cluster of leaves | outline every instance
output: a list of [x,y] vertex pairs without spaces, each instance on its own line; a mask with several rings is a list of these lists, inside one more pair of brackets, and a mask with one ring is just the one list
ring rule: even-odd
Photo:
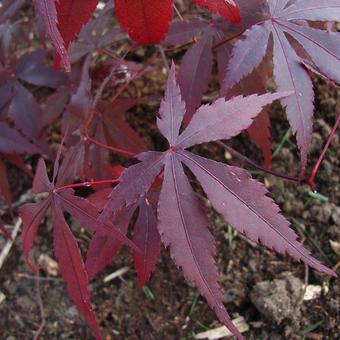
[[[55,161],[51,181],[43,158],[37,164],[32,188],[33,194],[45,193],[46,199],[21,206],[20,213],[24,226],[22,241],[24,257],[33,270],[39,270],[29,256],[44,216],[50,211],[53,228],[53,249],[70,296],[86,319],[97,339],[102,337],[92,306],[88,285],[90,280],[110,263],[123,244],[131,247],[140,288],[148,281],[157,263],[162,243],[169,250],[172,259],[182,270],[187,281],[195,284],[221,321],[241,340],[241,335],[232,323],[222,302],[216,265],[214,261],[215,247],[204,205],[188,180],[185,171],[189,171],[197,181],[216,210],[237,230],[251,240],[304,263],[328,275],[336,275],[318,261],[297,241],[297,237],[262,184],[252,179],[246,170],[201,157],[187,150],[195,145],[230,139],[246,129],[262,150],[266,165],[270,167],[271,151],[268,105],[278,99],[285,108],[301,153],[301,179],[305,172],[312,130],[313,104],[312,71],[336,83],[340,83],[340,35],[333,30],[332,21],[340,21],[340,4],[338,0],[237,0],[193,0],[195,4],[212,12],[212,20],[196,18],[171,22],[174,5],[173,0],[119,0],[103,3],[96,0],[33,0],[39,25],[24,29],[19,16],[27,10],[24,0],[3,0],[0,10],[0,192],[13,216],[12,201],[5,165],[8,161],[33,177],[21,154],[38,154]],[[147,145],[125,121],[124,114],[130,108],[146,100],[142,98],[123,98],[119,95],[135,78],[150,70],[148,66],[125,60],[106,48],[123,42],[125,35],[121,29],[112,25],[114,11],[122,28],[138,44],[159,44],[160,49],[175,45],[190,45],[181,61],[177,82],[174,63],[170,69],[164,98],[160,105],[157,127],[169,146],[164,152],[148,151]],[[221,97],[210,104],[200,106],[212,78],[214,50],[217,55]],[[84,261],[73,232],[65,217],[65,212],[92,236]],[[56,49],[57,57],[40,49],[32,49],[33,41],[27,31],[39,36],[44,31]],[[64,139],[55,156],[47,129],[58,127]],[[135,159],[136,163],[126,169],[109,161],[111,152]],[[278,93],[266,93],[266,83],[272,69]],[[93,192],[89,197],[77,197],[74,188],[91,185]],[[101,99],[106,87],[118,93],[107,100]],[[126,237],[131,223],[133,227],[132,240]],[[325,30],[321,21],[330,21]],[[66,72],[57,68],[61,62]],[[0,219],[0,229],[7,233]],[[22,53],[11,53],[20,47]],[[99,4],[101,9],[91,16]]]

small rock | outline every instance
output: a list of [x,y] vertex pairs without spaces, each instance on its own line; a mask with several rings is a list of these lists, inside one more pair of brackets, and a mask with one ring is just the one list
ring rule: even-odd
[[339,256],[340,256],[340,242],[335,241],[331,240],[329,241],[330,243],[330,245],[332,249],[334,252],[335,253]]
[[275,321],[278,325],[285,319],[295,320],[299,318],[300,314],[299,308],[296,306],[301,299],[301,295],[303,291],[303,284],[301,280],[288,273],[284,279],[276,279],[272,281],[264,281],[256,284],[250,294],[250,298],[253,303],[260,312],[269,319]]
[[322,287],[318,285],[308,285],[306,288],[303,300],[305,301],[309,301],[317,298],[320,297],[322,291]]
[[0,305],[5,301],[6,297],[0,290]]

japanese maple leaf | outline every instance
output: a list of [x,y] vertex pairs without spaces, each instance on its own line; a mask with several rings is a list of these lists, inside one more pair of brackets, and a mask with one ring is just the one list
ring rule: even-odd
[[[142,251],[139,252],[135,251],[133,252],[135,268],[139,278],[138,288],[142,287],[149,279],[155,268],[160,252],[161,242],[157,227],[157,220],[155,212],[155,208],[157,205],[158,193],[152,190],[147,195],[142,197],[135,203],[120,211],[114,218],[113,224],[117,226],[122,233],[126,234],[134,212],[138,210],[137,218],[133,228],[133,241],[137,247]],[[87,254],[86,267],[91,279],[109,264],[121,248],[122,244],[119,240],[100,231],[99,230],[91,241]],[[106,203],[110,192],[107,188],[92,195],[89,199],[101,210]]]
[[[290,90],[294,91],[294,95],[280,100],[286,110],[289,121],[296,138],[301,154],[302,167],[301,174],[306,167],[311,138],[314,106],[313,102],[314,98],[313,85],[306,68],[323,75],[339,84],[340,80],[340,33],[319,30],[311,27],[300,20],[319,21],[338,21],[340,17],[340,4],[338,0],[297,0],[293,1],[283,0],[267,0],[269,8],[269,16],[246,31],[244,38],[236,43],[226,72],[221,92],[223,94],[259,65],[267,53],[269,38],[273,39],[274,78],[279,91],[285,91]],[[301,46],[291,43],[295,41]],[[304,51],[302,56],[301,45]]]
[[16,130],[10,127],[6,124],[0,121],[0,190],[0,197],[2,196],[5,200],[9,208],[10,213],[12,214],[12,196],[11,192],[5,164],[4,160],[14,165],[28,174],[31,175],[30,171],[22,160],[19,155],[26,153],[33,154],[40,153],[40,151],[36,146],[31,143]]
[[[96,231],[95,226],[99,213],[95,205],[86,199],[74,195],[74,190],[70,188],[62,188],[63,181],[69,177],[64,173],[70,171],[64,167],[59,168],[60,151],[54,165],[53,178],[51,182],[48,177],[45,163],[41,158],[38,164],[32,189],[33,193],[48,193],[47,198],[37,203],[30,203],[26,204],[20,208],[20,216],[23,221],[22,245],[25,259],[33,270],[37,270],[39,268],[31,262],[29,258],[29,254],[32,247],[42,220],[46,213],[50,208],[52,214],[53,234],[53,244],[54,252],[59,264],[59,268],[62,276],[67,285],[69,295],[87,321],[97,339],[101,339],[99,327],[97,323],[96,318],[91,306],[91,299],[88,287],[89,279],[76,239],[66,221],[63,212],[67,212],[87,230],[92,233]],[[104,231],[106,229],[107,233],[113,234],[120,242],[131,245],[136,250],[136,246],[122,234],[119,230],[115,228],[109,223],[105,223]]]
[[[122,28],[128,31],[131,38],[139,44],[155,44],[160,42],[164,37],[168,30],[172,16],[172,12],[173,0],[115,0],[115,8],[116,14]],[[209,10],[214,13],[220,13],[223,17],[236,23],[240,22],[239,10],[233,0],[193,0],[194,3]]]
[[[164,177],[159,195],[157,217],[157,228],[163,244],[170,248],[171,258],[182,269],[187,280],[196,284],[200,292],[206,299],[220,320],[224,324],[241,340],[241,335],[232,323],[222,302],[222,296],[218,283],[218,274],[214,260],[215,248],[214,239],[208,229],[208,221],[203,204],[193,190],[184,172],[183,164],[189,168],[198,180],[215,209],[236,229],[251,240],[262,244],[282,254],[287,254],[297,260],[302,261],[316,269],[331,275],[335,275],[332,271],[313,258],[308,251],[297,241],[297,236],[293,230],[289,228],[289,223],[279,212],[278,206],[268,197],[265,187],[251,178],[250,174],[245,170],[198,156],[186,150],[194,145],[218,140],[231,138],[250,126],[253,120],[263,108],[274,100],[286,97],[292,92],[260,95],[252,95],[247,97],[237,96],[228,101],[222,98],[209,105],[204,105],[199,108],[186,128],[180,133],[181,124],[186,111],[185,104],[181,98],[180,89],[175,80],[175,68],[173,64],[168,80],[166,93],[160,108],[160,117],[157,122],[159,130],[168,141],[169,147],[166,152],[157,152],[151,151],[140,154],[138,158],[141,162],[128,168],[122,175],[119,183],[112,191],[108,201],[98,219],[98,229],[96,234],[101,233],[101,225],[109,220],[118,225],[117,219],[148,193],[156,178],[163,172]],[[111,242],[115,238],[108,236],[102,242]],[[101,254],[97,262],[106,258]]]
[[[191,21],[179,21],[172,24],[168,33],[162,44],[166,46],[178,44],[184,44],[196,41],[186,52],[181,61],[179,72],[179,84],[181,88],[181,94],[186,104],[186,113],[183,121],[184,127],[189,123],[193,115],[202,102],[203,95],[208,89],[211,78],[213,63],[212,45],[226,39],[224,31],[227,29],[229,33],[233,28],[225,24],[219,17],[214,17],[211,23],[200,19],[195,19]],[[268,113],[265,108],[262,113],[255,119],[253,123],[247,130],[250,136],[256,143],[262,151],[264,158],[264,162],[267,167],[271,167],[271,158],[270,121]],[[253,80],[248,78],[240,82],[237,90],[229,91],[228,95],[238,93],[242,94],[259,93],[265,93],[265,81],[268,73],[257,72],[252,76]],[[220,82],[224,77],[224,71],[231,53],[232,45],[225,43],[217,49],[217,57]],[[254,20],[254,12],[251,18],[248,18],[247,11],[243,17],[245,21],[242,26]],[[244,10],[242,1],[241,3],[241,11]],[[243,28],[237,28],[238,32]]]

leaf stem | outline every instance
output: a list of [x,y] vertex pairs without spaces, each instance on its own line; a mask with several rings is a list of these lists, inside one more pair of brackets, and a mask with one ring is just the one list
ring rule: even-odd
[[68,189],[71,189],[83,187],[91,187],[96,185],[109,184],[114,184],[118,182],[118,180],[116,179],[109,179],[111,180],[106,180],[92,181],[79,183],[73,184],[68,185],[57,188],[56,189],[57,193],[58,192]]
[[[81,127],[81,132],[85,135],[87,132],[89,126],[95,114],[98,103],[101,98],[103,92],[110,81],[111,80],[114,73],[119,66],[119,62],[112,67],[110,72],[109,74],[104,80],[101,84],[97,92],[88,115],[85,119]],[[124,60],[127,55],[131,50],[133,48],[129,47],[128,49],[121,58],[121,60]]]
[[226,144],[222,142],[218,141],[219,142],[215,142],[220,146],[221,146],[227,150],[233,155],[239,159],[243,162],[247,163],[249,165],[274,176],[282,178],[286,180],[298,183],[302,183],[303,181],[296,177],[282,174],[266,168],[260,165],[254,161],[245,156],[236,150],[232,148]]
[[213,45],[212,48],[213,50],[216,49],[230,41],[235,39],[243,35],[243,34],[246,30],[247,29],[243,29],[243,30],[233,36],[227,38]]
[[339,112],[335,123],[326,143],[318,159],[306,181],[312,190],[315,190],[315,185],[314,180],[321,164],[330,145],[332,141],[336,131],[340,123],[340,112]]
[[84,140],[90,142],[95,145],[99,147],[103,148],[110,151],[114,153],[117,153],[126,157],[132,158],[136,158],[137,154],[134,153],[126,150],[115,147],[110,146],[102,143],[94,139],[89,136],[87,131],[85,131],[84,134]]

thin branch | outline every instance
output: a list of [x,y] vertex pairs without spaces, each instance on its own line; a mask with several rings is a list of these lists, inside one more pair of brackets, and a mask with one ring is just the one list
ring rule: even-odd
[[243,155],[223,142],[217,141],[219,142],[215,142],[220,146],[221,146],[227,150],[233,155],[242,161],[253,167],[277,177],[283,178],[283,179],[298,183],[301,183],[301,180],[299,178],[287,175],[282,174],[266,168],[260,165],[254,161]]
[[227,38],[223,40],[218,43],[214,44],[212,47],[212,49],[216,49],[225,44],[243,35],[243,33],[247,30],[245,29],[241,31],[233,36]]
[[73,184],[68,185],[60,187],[55,189],[58,193],[59,192],[66,189],[76,188],[85,187],[91,187],[96,185],[109,184],[114,184],[118,182],[118,180],[114,180],[113,179],[109,180],[104,180],[85,182]]
[[117,153],[126,157],[132,158],[136,158],[137,154],[134,153],[126,150],[115,147],[112,147],[102,143],[92,138],[88,135],[87,131],[85,131],[84,138],[85,141],[88,141],[97,146],[105,149],[110,151],[114,153]]
[[335,123],[326,143],[320,155],[318,160],[314,166],[310,174],[307,179],[307,183],[313,191],[314,189],[315,191],[315,185],[314,180],[321,164],[330,145],[332,141],[338,127],[340,123],[340,112],[339,112]]
[[182,22],[183,20],[184,22],[184,19],[177,7],[175,3],[173,3],[173,7],[176,14]]
[[[103,92],[110,81],[111,80],[114,73],[120,65],[117,63],[112,67],[110,72],[109,74],[104,80],[101,84],[97,92],[88,115],[84,121],[82,126],[81,129],[82,133],[85,134],[87,133],[87,130],[95,114],[98,103],[101,98]],[[132,47],[130,47],[124,54],[121,58],[121,60],[124,60],[128,53],[131,51]]]

